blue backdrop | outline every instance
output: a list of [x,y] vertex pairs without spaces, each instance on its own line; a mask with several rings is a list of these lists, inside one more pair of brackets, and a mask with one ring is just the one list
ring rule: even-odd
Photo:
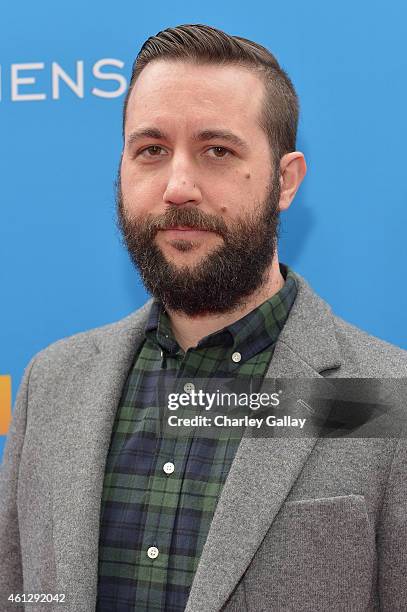
[[[119,319],[142,304],[147,296],[120,243],[114,220],[114,181],[121,149],[121,105],[132,62],[144,39],[160,30],[181,23],[206,23],[262,43],[273,52],[290,75],[299,94],[302,109],[297,149],[304,151],[309,171],[290,210],[283,216],[280,258],[306,277],[316,291],[330,303],[337,314],[378,337],[407,349],[407,292],[404,280],[407,189],[404,179],[405,173],[407,45],[405,35],[407,7],[403,1],[334,3],[294,0],[288,3],[253,0],[240,5],[231,0],[221,3],[211,0],[194,7],[186,0],[156,3],[151,7],[126,0],[115,6],[101,1],[90,3],[43,0],[39,3],[8,3],[2,7],[0,26],[0,129],[1,183],[0,264],[1,288],[0,375],[11,375],[14,399],[25,366],[34,353],[59,338]],[[0,437],[0,459],[5,436]]]

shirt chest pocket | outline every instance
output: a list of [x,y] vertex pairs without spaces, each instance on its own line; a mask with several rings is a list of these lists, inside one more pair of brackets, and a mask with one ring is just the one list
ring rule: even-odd
[[[369,520],[364,497],[360,495],[341,496],[288,502],[283,505],[252,561],[244,578],[248,610],[311,610],[315,611],[338,610],[367,610],[371,596],[375,562],[375,534]],[[263,593],[259,600],[259,592]]]

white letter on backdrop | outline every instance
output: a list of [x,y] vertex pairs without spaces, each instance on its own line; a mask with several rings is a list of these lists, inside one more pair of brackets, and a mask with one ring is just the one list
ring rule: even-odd
[[60,99],[59,84],[59,79],[62,79],[75,94],[80,98],[84,98],[84,62],[80,60],[76,62],[76,82],[72,80],[68,74],[64,71],[58,63],[54,62],[52,64],[52,99]]
[[19,94],[19,85],[26,84],[35,84],[35,77],[19,77],[19,70],[40,70],[44,69],[44,63],[39,63],[11,64],[11,97],[12,101],[21,101],[44,100],[46,99],[46,94],[42,93],[32,94]]
[[99,60],[94,64],[92,72],[95,77],[102,80],[112,80],[117,81],[120,85],[115,91],[105,91],[94,87],[91,92],[94,96],[105,98],[113,98],[118,97],[125,92],[127,85],[125,77],[118,73],[107,72],[105,73],[100,70],[107,65],[115,66],[119,68],[123,68],[125,63],[117,59],[105,58]]

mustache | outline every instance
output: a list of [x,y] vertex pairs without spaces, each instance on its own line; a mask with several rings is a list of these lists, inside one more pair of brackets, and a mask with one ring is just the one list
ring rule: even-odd
[[147,215],[144,223],[146,228],[153,239],[159,230],[168,229],[179,226],[191,227],[195,229],[215,232],[224,238],[228,234],[228,229],[223,219],[216,216],[207,214],[196,208],[171,208],[161,215]]

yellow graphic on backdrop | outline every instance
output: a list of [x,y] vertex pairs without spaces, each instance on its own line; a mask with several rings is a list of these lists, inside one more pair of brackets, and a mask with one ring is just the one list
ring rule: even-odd
[[11,421],[11,376],[0,375],[0,435],[7,435]]

